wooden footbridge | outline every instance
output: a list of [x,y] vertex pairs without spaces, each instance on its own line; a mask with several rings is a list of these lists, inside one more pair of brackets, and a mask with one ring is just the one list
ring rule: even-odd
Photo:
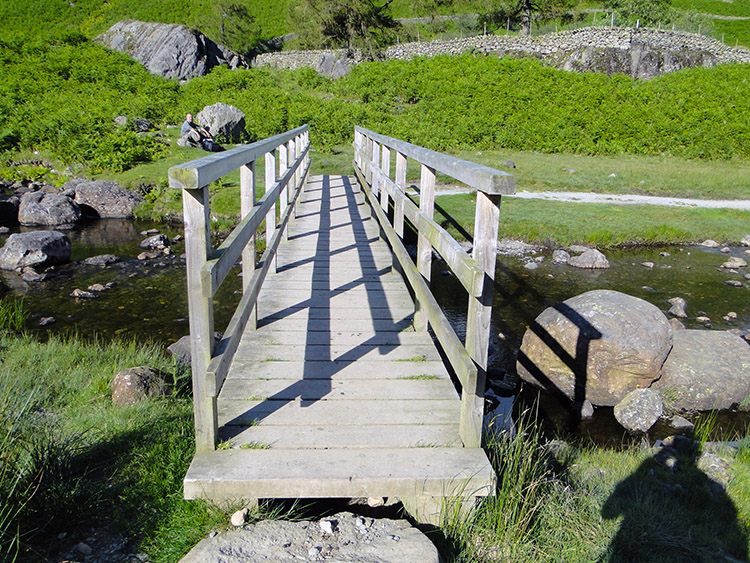
[[[332,498],[377,497],[399,498],[416,518],[438,524],[445,497],[467,501],[493,494],[495,475],[481,446],[485,381],[500,196],[514,191],[513,176],[361,129],[355,128],[355,176],[308,176],[310,147],[307,125],[287,133],[177,166],[169,170],[170,187],[183,189],[196,441],[196,453],[184,481],[185,498],[252,501],[265,498]],[[435,179],[439,171],[478,190],[473,256],[469,256],[433,219]],[[438,251],[467,291],[468,307],[465,345],[455,334],[429,289],[432,250]],[[242,221],[219,247],[211,247],[209,184],[239,168]],[[214,346],[213,300],[217,290],[240,259],[244,293],[221,341]],[[405,193],[408,158],[421,167],[419,206]],[[405,225],[418,233],[417,259],[412,261],[402,241]],[[256,173],[262,165],[266,193],[256,198]],[[264,255],[256,257],[256,236],[265,228]]]

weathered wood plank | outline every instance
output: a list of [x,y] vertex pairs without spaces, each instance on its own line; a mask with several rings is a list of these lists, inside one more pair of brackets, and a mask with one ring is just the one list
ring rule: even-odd
[[237,427],[224,427],[218,438],[236,448],[249,447],[267,447],[273,449],[285,448],[296,449],[320,449],[343,448],[349,449],[453,447],[462,447],[457,423],[441,425],[384,425],[362,426],[341,425],[334,427],[315,426],[311,427],[299,427],[255,426],[242,429],[237,434]]
[[243,338],[243,345],[254,347],[268,346],[315,345],[348,346],[368,344],[372,346],[389,345],[431,345],[432,341],[428,334],[421,332],[376,332],[371,330],[365,331],[341,332],[319,331],[292,331],[283,329],[283,325],[279,324],[277,328],[271,325],[260,331],[246,332]]
[[455,400],[416,400],[384,401],[359,400],[339,401],[312,400],[308,401],[248,401],[224,399],[218,403],[219,420],[222,425],[239,426],[248,426],[261,423],[271,425],[294,426],[350,424],[355,425],[394,424],[420,424],[428,421],[435,424],[452,424],[458,419],[460,412],[460,403]]
[[440,357],[434,346],[417,345],[413,346],[390,345],[374,346],[368,346],[360,345],[352,347],[346,346],[336,347],[328,345],[319,345],[307,344],[303,346],[271,346],[259,349],[254,347],[240,345],[235,355],[235,360],[264,361],[357,361],[410,362],[416,364],[413,369],[417,371],[420,363],[431,360],[439,361]]
[[426,495],[445,496],[485,496],[490,494],[494,478],[491,467],[482,449],[454,448],[407,448],[379,449],[287,450],[283,449],[255,450],[232,449],[195,455],[184,482],[185,499],[202,498],[226,499],[247,497],[260,498],[346,498],[375,496],[402,497]]
[[395,331],[413,331],[414,327],[411,314],[400,319],[358,319],[354,318],[334,319],[330,319],[326,324],[326,326],[310,324],[308,320],[300,318],[286,319],[283,322],[278,319],[268,319],[264,318],[258,319],[258,329],[273,325],[273,329],[283,327],[284,330],[321,330],[327,332],[350,332],[360,330]]
[[429,361],[421,362],[416,366],[410,362],[393,362],[386,371],[382,362],[351,361],[319,362],[288,361],[284,362],[260,362],[235,359],[229,377],[236,378],[259,379],[326,379],[330,380],[359,379],[371,379],[394,380],[417,377],[425,377],[449,378],[442,361]]
[[345,380],[333,381],[320,379],[312,380],[281,379],[271,380],[227,379],[219,397],[220,402],[225,397],[237,400],[256,398],[280,400],[293,400],[298,398],[304,400],[332,400],[336,401],[357,399],[375,401],[404,400],[457,400],[458,394],[448,379],[439,380],[423,379],[390,381],[386,387],[381,380]]

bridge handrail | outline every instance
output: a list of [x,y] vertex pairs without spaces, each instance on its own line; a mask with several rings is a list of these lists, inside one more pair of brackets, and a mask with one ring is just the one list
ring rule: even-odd
[[[196,442],[196,450],[215,449],[218,430],[217,399],[243,331],[249,320],[255,321],[257,298],[268,271],[275,266],[276,250],[284,237],[298,198],[306,182],[310,164],[308,126],[304,125],[291,131],[175,166],[169,169],[169,186],[182,191],[185,226],[186,261]],[[240,172],[241,221],[216,249],[211,247],[209,184],[238,168]],[[241,255],[243,295],[221,341],[214,347],[213,296]],[[256,203],[256,187],[255,161],[262,157],[265,164],[265,195]],[[255,237],[264,219],[266,228],[266,249],[256,267]],[[280,221],[276,223],[278,202]]]
[[[429,150],[355,126],[354,157],[355,173],[393,250],[395,258],[414,291],[417,302],[414,324],[417,330],[425,330],[431,325],[463,388],[459,432],[465,447],[481,446],[484,411],[484,399],[499,218],[500,196],[515,193],[515,178],[510,174]],[[435,180],[438,171],[477,189],[477,198],[472,256],[468,255],[454,239],[433,219]],[[432,247],[439,252],[469,294],[465,346],[459,339],[429,289]],[[415,160],[422,166],[418,208],[405,193],[407,158]],[[405,217],[418,232],[417,261],[413,262],[402,242]],[[391,179],[391,150],[396,154],[395,179]],[[391,203],[393,207],[393,225],[387,217]]]

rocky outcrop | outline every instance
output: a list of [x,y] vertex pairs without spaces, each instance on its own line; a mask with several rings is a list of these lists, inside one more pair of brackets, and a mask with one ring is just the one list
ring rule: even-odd
[[165,77],[185,80],[204,75],[216,66],[225,65],[233,69],[245,65],[241,58],[196,30],[180,25],[154,23],[131,20],[124,20],[115,24],[107,31],[97,37],[96,41],[112,49],[126,53],[144,65],[151,73]]
[[32,232],[20,233],[10,235],[0,251],[0,269],[13,270],[26,267],[47,266],[66,263],[70,260],[71,252],[71,245],[67,236],[57,231],[36,231]]
[[86,216],[101,218],[132,218],[136,207],[145,200],[141,196],[133,192],[121,188],[116,181],[102,181],[78,182],[72,186],[75,196],[75,201]]
[[668,398],[672,407],[678,410],[713,410],[728,409],[740,403],[750,395],[750,349],[741,337],[722,331],[690,330],[681,330],[673,333],[673,348],[662,369],[662,376],[652,387]]
[[294,522],[279,520],[265,520],[204,539],[198,544],[182,559],[182,563],[217,563],[221,561],[232,561],[236,563],[253,563],[259,561],[289,561],[287,560],[372,563],[438,563],[440,559],[435,545],[421,532],[405,520],[379,519],[366,518],[349,513],[339,513],[316,522]]
[[208,127],[211,134],[218,142],[232,142],[236,143],[241,142],[243,138],[246,134],[245,129],[245,114],[237,108],[223,103],[218,103],[205,107],[196,115],[196,121],[204,126]]
[[[646,79],[665,73],[696,66],[713,66],[717,64],[733,62],[750,62],[750,51],[742,48],[731,48],[716,40],[698,34],[649,29],[591,27],[533,37],[489,35],[444,41],[403,43],[388,48],[383,55],[385,59],[407,60],[417,56],[458,55],[468,51],[484,55],[538,58],[560,69],[576,71],[589,71],[627,74],[633,77]],[[360,58],[347,58],[343,50],[305,51],[260,54],[253,62],[253,66],[267,65],[279,68],[313,67],[331,76],[334,69],[329,61],[340,61],[340,69],[362,62]]]
[[81,211],[77,204],[68,197],[61,194],[48,193],[43,191],[27,192],[21,196],[18,212],[18,221],[23,225],[41,225],[50,226],[72,224],[79,220],[81,216]]
[[632,390],[649,387],[660,375],[662,366],[672,346],[672,330],[664,314],[655,306],[643,300],[611,290],[595,290],[572,298],[545,310],[525,333],[519,353],[517,368],[519,376],[527,382],[563,395],[576,403],[588,398],[594,405],[615,406]]

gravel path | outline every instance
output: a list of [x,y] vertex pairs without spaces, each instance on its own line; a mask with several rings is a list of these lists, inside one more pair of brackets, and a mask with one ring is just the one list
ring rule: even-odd
[[610,203],[628,205],[635,205],[642,204],[681,207],[710,208],[716,209],[721,208],[745,210],[750,210],[750,200],[712,200],[634,195],[603,194],[583,192],[535,192],[521,191],[510,197],[515,197],[525,199],[540,199],[558,201],[593,203]]

